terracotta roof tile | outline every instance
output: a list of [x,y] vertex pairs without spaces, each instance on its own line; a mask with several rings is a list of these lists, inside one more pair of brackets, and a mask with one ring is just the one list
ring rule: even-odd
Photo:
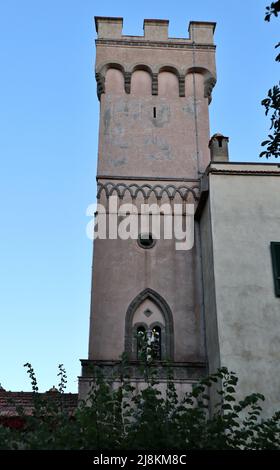
[[[22,406],[24,413],[29,415],[32,414],[33,406],[34,392],[14,392],[6,391],[0,388],[0,416],[18,416],[17,408]],[[78,403],[78,394],[65,393],[61,395],[59,392],[51,391],[44,393],[39,393],[39,397],[46,398],[59,402],[62,397],[64,407],[69,411],[69,414],[72,414],[76,408]]]

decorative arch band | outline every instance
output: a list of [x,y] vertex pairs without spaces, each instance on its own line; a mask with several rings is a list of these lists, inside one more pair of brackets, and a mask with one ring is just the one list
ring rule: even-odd
[[168,71],[174,74],[178,78],[179,86],[179,97],[185,97],[185,77],[191,73],[198,73],[203,75],[204,79],[204,96],[211,100],[211,93],[216,81],[215,76],[207,69],[198,66],[180,70],[175,66],[171,64],[158,64],[151,67],[145,64],[138,63],[130,66],[125,67],[123,64],[110,62],[111,63],[105,63],[96,70],[97,92],[99,99],[101,94],[105,92],[105,78],[106,72],[110,69],[117,69],[123,74],[124,80],[124,86],[126,94],[130,94],[131,88],[131,79],[133,72],[140,70],[144,70],[151,76],[152,86],[152,95],[158,95],[158,76],[160,72]]
[[167,196],[170,200],[174,199],[176,195],[179,195],[184,202],[190,199],[197,201],[199,198],[199,187],[196,185],[191,187],[184,185],[176,186],[172,184],[164,185],[158,184],[154,185],[146,184],[141,185],[134,183],[128,185],[124,183],[119,183],[115,184],[111,182],[107,182],[105,183],[98,183],[97,190],[97,199],[101,199],[102,193],[107,198],[115,194],[122,200],[126,194],[130,195],[132,199],[136,199],[139,194],[143,194],[142,195],[144,199],[148,199],[153,194],[156,198],[158,200],[162,199],[163,196]]

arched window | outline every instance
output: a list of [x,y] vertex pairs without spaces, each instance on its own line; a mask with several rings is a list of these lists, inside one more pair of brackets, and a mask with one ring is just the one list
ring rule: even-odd
[[173,330],[173,320],[171,311],[165,300],[156,292],[151,289],[145,289],[132,301],[127,310],[125,324],[125,350],[131,360],[139,360],[147,356],[151,356],[151,359],[160,361],[173,360],[173,353],[174,349],[173,342],[174,335]]
[[142,325],[137,327],[136,332],[136,356],[137,360],[149,359],[154,360],[161,360],[162,356],[162,349],[161,351],[162,342],[161,327],[157,325],[151,328],[147,328]]
[[162,356],[161,345],[161,328],[158,326],[156,326],[152,328],[151,333],[151,337],[152,341],[151,344],[152,352],[152,356],[154,360],[161,360]]
[[144,351],[146,336],[146,330],[144,326],[139,326],[137,329],[137,360],[143,359],[143,355]]

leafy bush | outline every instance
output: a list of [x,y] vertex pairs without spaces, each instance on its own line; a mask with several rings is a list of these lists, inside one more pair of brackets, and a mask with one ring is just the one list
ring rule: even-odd
[[[172,376],[171,368],[164,397],[157,387],[158,383],[155,364],[144,362],[144,368],[146,384],[143,390],[137,391],[131,383],[125,358],[122,359],[118,388],[104,378],[98,369],[94,369],[95,379],[87,402],[82,402],[71,417],[62,402],[40,397],[35,374],[30,364],[26,365],[31,379],[34,396],[34,411],[32,416],[25,416],[24,430],[10,429],[0,425],[0,449],[108,449],[112,450],[145,449],[280,449],[280,411],[270,419],[261,419],[263,395],[255,393],[238,402],[236,398],[236,388],[238,380],[235,374],[223,368],[196,384],[191,393],[186,393],[183,399],[179,399]],[[209,392],[214,385],[217,389],[217,402],[210,417],[209,410]],[[59,369],[60,383],[58,387],[62,398],[66,382],[66,372],[61,364]],[[18,411],[24,416],[23,410]]]

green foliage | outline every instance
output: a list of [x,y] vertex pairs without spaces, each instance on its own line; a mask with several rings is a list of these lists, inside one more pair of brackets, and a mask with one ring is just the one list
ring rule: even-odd
[[272,15],[276,16],[277,17],[280,12],[280,0],[279,0],[275,2],[270,3],[272,4],[271,5],[266,7],[265,21],[267,21],[269,22]]
[[[254,393],[239,401],[236,397],[236,387],[239,381],[234,373],[222,368],[215,373],[193,385],[192,391],[187,393],[180,399],[177,393],[171,366],[169,369],[165,393],[159,390],[155,364],[143,363],[146,386],[141,390],[132,385],[129,375],[129,365],[124,355],[117,376],[119,386],[112,386],[112,381],[105,379],[98,367],[94,368],[93,373],[94,380],[87,401],[81,403],[71,417],[65,408],[63,400],[56,401],[38,394],[38,386],[34,371],[30,364],[26,365],[32,384],[34,395],[34,411],[32,416],[25,416],[25,425],[23,430],[8,429],[0,425],[0,449],[122,449],[166,449],[171,450],[184,449],[280,449],[280,411],[269,419],[261,419],[263,395]],[[60,379],[58,387],[62,397],[66,382],[66,372],[61,364],[58,375]],[[210,415],[209,411],[209,394],[215,392],[217,399]]]
[[[266,98],[262,100],[261,104],[265,107],[265,113],[267,116],[269,112],[272,112],[271,119],[271,124],[270,128],[271,132],[268,136],[268,139],[264,140],[261,145],[266,147],[266,149],[260,153],[260,157],[264,156],[267,158],[273,157],[278,158],[280,155],[280,85],[280,81],[279,84],[274,86],[268,90],[268,94]],[[277,17],[280,12],[280,0],[276,2],[272,2],[270,6],[266,7],[265,21],[269,22],[272,15]],[[280,63],[280,54],[278,54],[275,60]],[[278,48],[280,46],[280,42],[276,44],[275,48]]]
[[266,158],[273,157],[278,158],[280,155],[280,87],[276,84],[273,88],[268,91],[268,97],[261,101],[266,110],[265,112],[266,116],[272,110],[271,123],[272,134],[268,134],[268,139],[262,142],[261,146],[267,146],[266,150],[260,153],[260,157],[266,156]]
[[146,365],[157,359],[157,349],[159,333],[154,329],[153,330],[143,331],[138,331],[135,336],[137,342],[138,358],[142,364]]

